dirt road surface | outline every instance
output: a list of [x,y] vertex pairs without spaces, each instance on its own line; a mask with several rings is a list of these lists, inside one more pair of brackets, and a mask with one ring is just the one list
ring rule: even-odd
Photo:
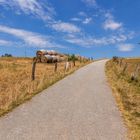
[[35,96],[32,100],[25,103],[21,105],[15,109],[10,113],[0,119],[0,140],[125,140],[126,130],[121,117],[120,118],[120,113],[117,107],[111,91],[106,80],[105,73],[105,64],[107,60],[102,60],[90,64],[82,68],[75,72],[71,75],[58,82],[41,93]]

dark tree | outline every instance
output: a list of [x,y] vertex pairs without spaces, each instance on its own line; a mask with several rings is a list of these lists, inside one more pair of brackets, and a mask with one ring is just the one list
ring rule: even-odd
[[12,54],[4,53],[6,54],[2,55],[2,57],[12,57]]

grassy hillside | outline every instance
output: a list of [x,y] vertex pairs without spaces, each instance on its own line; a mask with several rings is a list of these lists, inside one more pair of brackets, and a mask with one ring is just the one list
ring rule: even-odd
[[33,96],[62,78],[76,70],[80,67],[85,65],[88,63],[81,63],[77,61],[76,62],[76,66],[71,68],[68,72],[64,72],[64,62],[58,63],[58,68],[57,72],[54,72],[54,64],[39,64],[39,62],[36,66],[36,78],[33,82],[31,79],[32,63],[32,59],[28,58],[0,58],[0,116],[4,114],[18,105],[29,99]]
[[[111,59],[113,60],[108,61],[106,65],[106,71],[108,79],[109,82],[111,86],[115,97],[117,101],[119,107],[122,112],[123,117],[127,126],[128,126],[128,137],[133,140],[140,140],[140,70],[138,66],[140,66],[140,59],[125,59],[119,60],[121,59],[115,60]],[[135,78],[134,76],[135,73]]]

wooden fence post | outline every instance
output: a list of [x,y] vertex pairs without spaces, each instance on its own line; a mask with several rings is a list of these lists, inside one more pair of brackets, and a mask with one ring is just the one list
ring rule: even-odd
[[75,68],[76,63],[75,65],[75,60],[73,60],[73,65]]
[[36,66],[36,62],[33,62],[32,69],[32,80],[35,80],[35,72]]
[[69,64],[68,60],[65,64],[64,71],[66,72],[69,68]]
[[58,63],[56,61],[55,65],[54,72],[57,72]]
[[131,74],[131,80],[137,80],[138,74],[140,67],[139,63],[138,65],[137,63],[135,71]]
[[121,68],[122,64],[123,59],[121,57],[119,61],[119,65]]
[[80,55],[80,64],[82,61],[82,59]]
[[126,62],[122,72],[124,74],[126,70],[128,65],[127,62]]
[[72,67],[72,65],[70,61],[69,64],[70,70]]

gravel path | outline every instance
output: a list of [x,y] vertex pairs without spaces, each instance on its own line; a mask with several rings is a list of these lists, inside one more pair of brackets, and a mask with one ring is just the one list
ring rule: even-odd
[[104,69],[105,64],[107,60],[101,60],[88,65],[82,68],[71,75],[58,82],[49,88],[44,91],[40,94],[36,95],[32,100],[18,107],[10,113],[0,119],[0,140],[125,140],[126,130],[122,122],[122,118],[120,117],[120,113],[117,108],[114,98],[112,96],[111,90],[108,85],[106,81]]

